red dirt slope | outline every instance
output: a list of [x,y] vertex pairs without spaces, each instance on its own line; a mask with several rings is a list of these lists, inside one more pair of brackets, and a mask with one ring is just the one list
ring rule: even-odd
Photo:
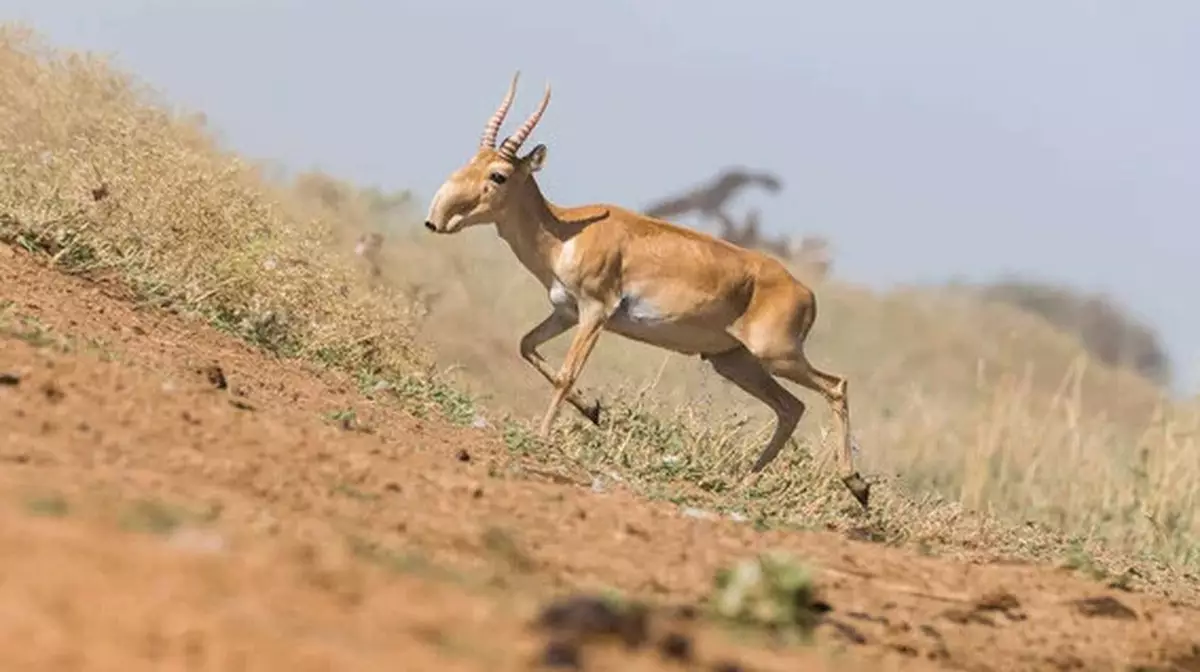
[[[738,660],[749,669],[1051,670],[1200,669],[1200,609],[1168,597],[1122,592],[1050,567],[968,564],[850,540],[832,533],[760,532],[732,521],[687,519],[673,507],[618,490],[599,493],[545,476],[511,457],[496,433],[411,417],[393,402],[367,400],[348,378],[269,358],[208,326],[130,303],[119,286],[62,276],[22,250],[0,246],[0,488],[9,505],[0,508],[0,656],[5,669],[480,670],[530,669],[543,644],[529,626],[540,600],[567,590],[609,587],[664,603],[689,603],[706,592],[716,568],[768,549],[787,549],[816,562],[832,613],[813,647],[779,648],[700,625],[689,625],[701,670],[721,659]],[[585,669],[686,669],[650,649],[634,653],[612,647],[585,653]],[[352,408],[363,431],[328,420],[330,412]]]

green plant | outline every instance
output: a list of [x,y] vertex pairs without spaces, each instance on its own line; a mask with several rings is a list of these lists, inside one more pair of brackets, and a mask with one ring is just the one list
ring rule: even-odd
[[719,570],[714,577],[714,591],[708,599],[709,610],[717,618],[737,625],[765,629],[785,637],[796,637],[807,642],[825,610],[817,598],[817,590],[810,570],[787,553],[768,552]]

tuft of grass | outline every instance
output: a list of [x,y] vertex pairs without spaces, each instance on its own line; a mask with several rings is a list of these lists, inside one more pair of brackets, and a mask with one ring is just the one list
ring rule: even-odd
[[73,349],[71,341],[55,333],[49,328],[33,317],[17,314],[11,306],[0,305],[0,336],[11,338],[22,341],[36,348],[50,348],[63,353]]
[[187,516],[183,511],[160,502],[151,500],[139,500],[126,509],[120,517],[120,524],[123,529],[156,534],[168,534],[185,523]]
[[332,487],[331,492],[344,496],[348,498],[363,501],[377,501],[381,499],[381,494],[365,491],[350,484],[344,483],[338,483]]
[[353,556],[376,565],[388,571],[403,574],[413,574],[432,579],[463,585],[471,583],[470,577],[441,565],[418,551],[402,551],[391,548],[356,534],[347,534],[345,540],[347,547]]
[[63,353],[75,351],[92,353],[105,361],[116,361],[116,356],[112,351],[109,344],[98,338],[83,340],[63,335],[43,323],[35,317],[21,313],[11,302],[0,301],[0,337],[11,338],[22,341],[36,348],[46,348]]
[[70,506],[68,501],[62,494],[50,494],[48,495],[30,497],[25,500],[25,508],[34,515],[50,517],[64,517],[70,513]]
[[160,535],[167,535],[186,525],[206,523],[214,520],[222,513],[219,504],[204,511],[198,511],[156,499],[136,499],[124,505],[118,516],[118,524],[123,530]]
[[719,620],[740,627],[765,630],[786,640],[797,640],[808,643],[826,608],[819,601],[815,584],[810,569],[788,554],[777,552],[765,552],[756,557],[719,570],[714,577],[713,590],[707,601],[709,612]]
[[455,387],[443,376],[433,369],[428,368],[422,371],[414,371],[390,376],[380,375],[376,372],[357,371],[360,392],[372,397],[384,395],[398,401],[419,417],[433,413],[458,425],[470,425],[479,412],[473,398]]

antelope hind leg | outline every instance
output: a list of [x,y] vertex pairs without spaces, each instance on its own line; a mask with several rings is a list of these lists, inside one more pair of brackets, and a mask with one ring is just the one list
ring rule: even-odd
[[788,359],[775,360],[769,363],[769,370],[820,394],[826,401],[833,412],[838,426],[840,443],[837,455],[842,482],[865,511],[869,505],[870,485],[854,467],[847,388],[846,379],[819,370],[812,366],[802,354]]

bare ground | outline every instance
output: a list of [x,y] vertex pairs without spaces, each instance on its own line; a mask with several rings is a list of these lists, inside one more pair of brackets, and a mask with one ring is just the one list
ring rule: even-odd
[[[1160,585],[1142,593],[1115,589],[1055,567],[929,557],[832,533],[761,532],[738,522],[684,517],[676,507],[614,488],[599,492],[511,456],[496,430],[464,428],[413,416],[388,398],[369,399],[346,377],[270,357],[204,324],[130,301],[120,285],[61,275],[24,250],[0,246],[0,487],[8,505],[0,507],[0,657],[6,669],[475,670],[529,669],[545,652],[545,638],[529,626],[545,599],[571,591],[610,588],[659,604],[691,604],[709,590],[714,570],[765,549],[786,549],[814,562],[831,612],[812,646],[784,646],[698,622],[655,621],[654,637],[676,628],[691,638],[698,670],[728,659],[749,669],[1200,670],[1200,615],[1192,584]],[[583,651],[584,669],[687,669],[649,645],[633,651],[614,644]],[[353,408],[352,424],[330,417]]]

